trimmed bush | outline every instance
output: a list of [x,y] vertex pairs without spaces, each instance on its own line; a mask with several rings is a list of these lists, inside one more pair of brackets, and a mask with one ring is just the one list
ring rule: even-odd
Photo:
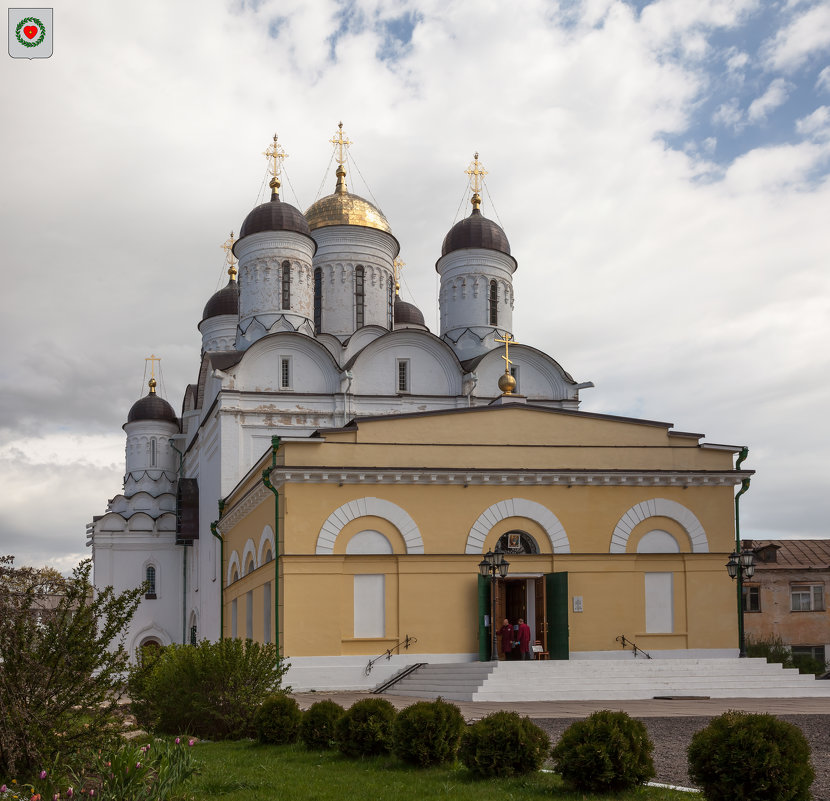
[[536,771],[541,767],[550,750],[550,741],[546,733],[527,718],[519,716],[516,712],[502,712],[494,713],[469,726],[462,736],[459,752],[460,761],[472,772],[481,777],[508,777],[521,775]]
[[389,701],[379,698],[368,698],[357,702],[344,712],[337,722],[335,728],[335,737],[338,749],[346,756],[354,757],[387,754],[392,750],[392,729],[396,714],[395,708]]
[[270,696],[265,699],[255,714],[254,724],[259,742],[265,744],[288,744],[296,742],[298,738],[303,715],[296,701],[284,693],[278,693]]
[[314,703],[303,715],[300,730],[300,737],[308,750],[319,750],[331,748],[335,742],[335,731],[336,723],[344,713],[343,707],[330,700],[322,700]]
[[557,769],[567,784],[580,791],[595,792],[616,792],[630,789],[656,776],[652,757],[653,745],[642,722],[634,719],[624,712],[600,710],[568,727],[552,751],[552,757]]
[[140,715],[141,723],[151,731],[170,734],[189,733],[204,739],[238,739],[255,735],[254,717],[264,697],[282,690],[281,683],[289,664],[279,656],[274,643],[262,644],[250,640],[225,639],[214,642],[204,640],[195,645],[170,645],[150,661],[145,659],[133,669],[130,684],[132,707]]
[[408,763],[423,767],[454,761],[465,725],[459,708],[438,698],[436,701],[416,703],[402,710],[396,718],[393,729],[393,750],[396,756]]
[[702,788],[708,801],[809,801],[811,784],[815,775],[810,762],[810,747],[799,727],[766,714],[753,714],[732,710],[712,720],[708,726],[694,734],[688,752],[690,777]]

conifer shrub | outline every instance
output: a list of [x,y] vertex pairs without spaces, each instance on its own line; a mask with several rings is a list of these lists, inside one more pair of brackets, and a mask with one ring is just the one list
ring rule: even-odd
[[303,714],[295,700],[284,693],[275,693],[265,698],[255,714],[254,725],[259,742],[265,744],[288,744],[296,742],[299,736]]
[[338,749],[346,756],[354,757],[387,754],[391,751],[393,725],[396,715],[395,709],[389,701],[379,698],[367,698],[353,704],[338,720],[335,727],[335,737]]
[[275,644],[236,639],[224,639],[214,642],[204,640],[195,645],[171,645],[162,650],[150,663],[140,661],[132,670],[130,685],[132,708],[140,714],[144,726],[157,733],[174,734],[186,732],[203,739],[238,739],[255,735],[254,717],[264,697],[288,689],[282,687],[282,680],[289,664],[278,655]]
[[335,742],[335,729],[337,722],[344,713],[344,708],[332,700],[322,700],[314,703],[303,715],[300,731],[300,738],[308,750],[319,750],[331,748]]
[[464,721],[459,708],[440,699],[430,702],[420,702],[403,709],[396,718],[393,729],[393,753],[404,761],[420,767],[425,767],[455,761],[461,737],[465,727]]
[[767,714],[753,714],[731,710],[709,722],[708,726],[694,734],[688,752],[690,777],[701,787],[708,801],[809,801],[811,784],[815,775],[810,762],[810,746],[800,729],[796,726]]
[[476,775],[484,778],[518,776],[538,770],[548,755],[550,747],[550,740],[545,732],[525,717],[521,717],[518,713],[501,711],[491,714],[468,727],[462,736],[459,751],[459,756],[463,764]]
[[617,792],[630,789],[654,777],[655,771],[652,757],[653,745],[642,722],[632,718],[624,712],[601,710],[593,713],[584,720],[577,721],[567,728],[551,754],[557,769],[567,784],[580,791],[587,792]]

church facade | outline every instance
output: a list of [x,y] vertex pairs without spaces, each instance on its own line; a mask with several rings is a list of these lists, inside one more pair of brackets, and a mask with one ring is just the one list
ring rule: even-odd
[[[398,243],[382,211],[346,186],[346,138],[340,129],[333,140],[338,162],[335,190],[302,213],[279,198],[280,149],[275,139],[268,152],[272,162],[271,199],[246,215],[237,240],[228,243],[230,282],[207,302],[200,324],[202,350],[197,381],[186,388],[180,415],[151,388],[128,413],[125,488],[89,526],[97,586],[127,587],[147,580],[149,588],[129,631],[128,648],[225,636],[276,642],[292,664],[288,680],[295,688],[364,687],[377,682],[364,673],[368,660],[388,651],[387,671],[402,663],[492,658],[492,621],[526,619],[540,650],[554,658],[608,658],[622,655],[620,635],[660,656],[727,656],[737,654],[734,590],[723,566],[734,544],[733,487],[751,474],[734,466],[739,447],[708,444],[665,423],[579,412],[579,384],[548,353],[513,341],[513,274],[518,267],[504,230],[481,213],[479,156],[471,164],[472,213],[447,232],[435,266],[440,278],[440,332],[429,332],[420,311],[397,295]],[[488,552],[509,563],[505,577],[483,577],[479,567]]]

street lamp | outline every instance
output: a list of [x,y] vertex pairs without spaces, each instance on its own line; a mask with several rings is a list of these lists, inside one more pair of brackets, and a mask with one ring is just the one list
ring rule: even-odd
[[490,616],[491,628],[491,659],[497,660],[498,656],[495,623],[495,583],[497,575],[503,579],[507,577],[509,566],[509,562],[504,558],[504,554],[500,551],[494,552],[490,549],[485,555],[482,561],[478,565],[481,577],[485,577],[489,576],[491,580],[491,612]]
[[739,637],[739,657],[746,657],[744,630],[744,614],[743,583],[744,579],[750,579],[754,573],[754,552],[748,549],[744,549],[740,553],[736,552],[732,553],[726,565],[727,572],[733,580],[737,578],[737,584],[739,611],[738,617]]

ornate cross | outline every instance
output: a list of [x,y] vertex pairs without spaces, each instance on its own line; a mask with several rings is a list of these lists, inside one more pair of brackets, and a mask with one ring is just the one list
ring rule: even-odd
[[230,237],[220,246],[226,253],[226,260],[228,264],[228,273],[232,280],[235,280],[237,272],[236,265],[236,259],[233,253],[233,247],[235,240],[233,231],[230,231]]
[[395,287],[396,295],[399,295],[400,283],[400,274],[402,270],[407,264],[401,260],[396,258],[393,262],[393,268],[395,283]]
[[348,138],[344,138],[342,120],[338,125],[338,132],[328,141],[338,147],[338,163],[342,166],[345,162],[345,157],[344,148],[346,149],[353,143]]
[[273,137],[273,143],[267,147],[266,151],[262,154],[272,161],[269,165],[269,171],[274,179],[279,179],[283,160],[288,157],[281,145],[278,144],[278,137],[276,132]]
[[465,173],[470,176],[470,187],[474,193],[478,194],[481,188],[481,183],[480,178],[488,174],[486,170],[484,170],[478,159],[479,155],[477,151],[474,155],[474,159],[469,166]]

